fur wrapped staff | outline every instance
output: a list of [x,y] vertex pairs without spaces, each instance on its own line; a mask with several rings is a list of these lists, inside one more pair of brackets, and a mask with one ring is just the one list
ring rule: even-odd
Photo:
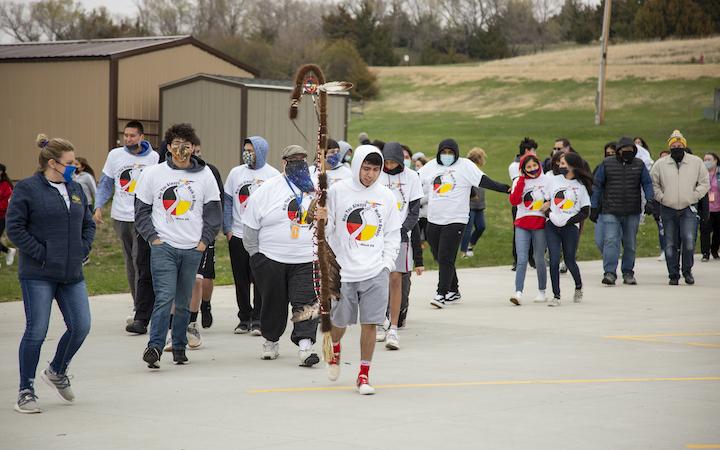
[[[326,83],[323,72],[317,65],[307,64],[300,67],[295,77],[295,86],[292,94],[289,114],[290,120],[295,120],[298,115],[300,102],[303,95],[307,94],[312,96],[319,124],[317,148],[318,178],[318,193],[316,201],[317,205],[325,208],[327,193],[326,156],[328,135],[327,126],[327,93],[345,91],[351,88],[352,84],[348,82],[334,82]],[[316,258],[314,262],[314,288],[319,301],[319,309],[320,325],[323,336],[323,356],[326,361],[332,360],[333,355],[330,333],[332,326],[330,318],[331,300],[332,296],[339,299],[340,282],[339,269],[335,256],[326,240],[324,221],[316,221],[315,226],[315,241],[317,249]],[[293,318],[294,321],[305,320],[314,316],[318,311],[302,311],[298,316]],[[308,221],[314,221],[314,207],[310,207]],[[317,95],[318,101],[314,102]]]

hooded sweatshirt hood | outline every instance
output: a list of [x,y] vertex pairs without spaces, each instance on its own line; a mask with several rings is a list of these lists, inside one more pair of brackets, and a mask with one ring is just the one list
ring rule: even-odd
[[525,170],[525,163],[530,160],[534,160],[538,165],[540,170],[536,178],[543,174],[542,164],[539,160],[537,156],[532,154],[528,154],[520,158],[519,165],[520,172],[524,175],[527,176],[527,172]]
[[175,165],[173,161],[172,156],[169,156],[166,161],[169,167],[175,170],[181,170],[193,173],[202,171],[207,165],[203,160],[194,155],[191,155],[190,160],[190,167],[186,168],[179,168]]
[[344,141],[340,140],[342,141],[338,141],[340,158],[341,164],[344,162],[348,152],[352,151],[352,147],[348,142]]
[[252,136],[246,139],[245,139],[243,143],[250,143],[253,147],[255,154],[255,165],[254,170],[261,169],[266,163],[267,156],[269,149],[269,144],[263,137],[259,136]]
[[371,186],[365,187],[360,180],[360,171],[362,164],[368,155],[372,153],[376,153],[382,158],[381,167],[384,161],[382,154],[378,148],[372,145],[359,145],[354,151],[353,158],[351,162],[352,179],[353,181],[352,185],[356,190],[360,190],[372,188],[377,183],[377,179]]
[[[139,144],[141,148],[140,152],[135,155],[140,156],[144,156],[148,154],[149,152],[153,151],[153,149],[149,141],[144,140],[139,143]],[[126,146],[124,146],[125,150],[130,153],[135,154]]]
[[454,139],[445,139],[438,144],[438,149],[436,157],[437,163],[442,166],[443,165],[440,156],[442,150],[447,148],[452,150],[454,154],[455,158],[453,164],[457,162],[460,156],[459,147],[457,143]]
[[383,157],[385,161],[394,161],[398,163],[402,167],[404,167],[404,153],[401,144],[397,142],[387,142],[382,151]]

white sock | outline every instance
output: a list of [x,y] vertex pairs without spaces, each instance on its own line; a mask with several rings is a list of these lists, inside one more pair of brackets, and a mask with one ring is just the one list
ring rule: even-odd
[[305,338],[306,339],[301,339],[299,342],[299,346],[300,350],[304,350],[302,351],[308,350],[312,347],[312,343],[311,339]]
[[395,335],[397,335],[397,326],[395,325],[391,325],[390,330],[389,328],[389,333]]

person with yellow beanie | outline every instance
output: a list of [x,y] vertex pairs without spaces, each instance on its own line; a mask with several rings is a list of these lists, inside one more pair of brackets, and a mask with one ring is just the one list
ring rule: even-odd
[[[667,142],[670,150],[670,156],[661,158],[651,169],[651,175],[656,202],[660,203],[660,212],[666,239],[664,251],[670,281],[669,285],[677,285],[680,277],[680,258],[682,255],[682,273],[686,284],[695,284],[692,272],[694,247],[698,222],[697,215],[698,202],[705,196],[709,188],[708,171],[700,158],[688,152],[686,139],[679,130],[674,130]],[[681,248],[681,256],[677,248]]]

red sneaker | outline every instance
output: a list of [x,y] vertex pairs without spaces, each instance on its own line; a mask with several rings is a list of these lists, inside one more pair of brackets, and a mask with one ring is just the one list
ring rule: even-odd
[[369,380],[367,375],[359,375],[356,382],[356,390],[362,395],[371,395],[375,393],[375,389],[371,384],[370,386]]
[[340,352],[334,352],[333,357],[328,363],[327,367],[328,375],[328,379],[331,381],[335,381],[339,378],[340,372]]

